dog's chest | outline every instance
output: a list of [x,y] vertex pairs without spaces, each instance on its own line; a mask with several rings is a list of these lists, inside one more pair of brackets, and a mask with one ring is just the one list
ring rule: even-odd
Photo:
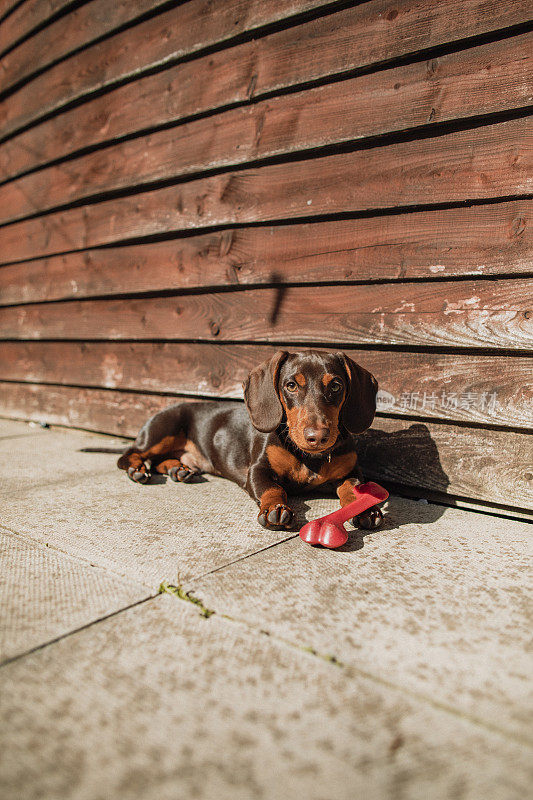
[[318,471],[313,471],[295,456],[284,448],[276,445],[267,447],[267,457],[274,472],[280,477],[304,487],[314,487],[331,481],[343,479],[354,467],[357,459],[355,452],[351,452],[343,455],[334,457],[329,461],[323,462]]

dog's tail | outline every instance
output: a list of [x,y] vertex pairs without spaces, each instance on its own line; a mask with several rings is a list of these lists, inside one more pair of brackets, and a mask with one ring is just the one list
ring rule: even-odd
[[125,447],[120,448],[100,447],[87,447],[81,448],[78,452],[98,453],[121,454],[124,452]]

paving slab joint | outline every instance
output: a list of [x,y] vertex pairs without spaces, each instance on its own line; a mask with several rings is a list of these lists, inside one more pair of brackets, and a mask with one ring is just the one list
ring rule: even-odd
[[340,668],[345,668],[346,664],[344,663],[334,655],[329,653],[323,653],[311,646],[303,645],[281,636],[265,629],[258,628],[246,620],[236,618],[224,613],[218,613],[220,617],[234,624],[244,627],[253,632],[270,637],[277,642],[306,654],[320,659],[330,664]]
[[0,669],[1,669],[12,663],[23,659],[27,656],[45,649],[83,631],[85,631],[101,623],[118,616],[122,613],[154,599],[157,595],[151,594],[114,611],[109,612],[86,623],[65,632],[15,655],[6,658],[0,662]]
[[158,594],[170,594],[183,601],[193,604],[197,608],[200,615],[207,619],[216,614],[220,618],[240,626],[243,626],[256,633],[270,637],[287,646],[318,658],[342,669],[346,665],[338,659],[335,655],[327,653],[322,653],[310,646],[300,645],[292,641],[279,636],[271,634],[268,630],[257,628],[246,621],[236,618],[224,613],[219,613],[212,609],[207,608],[201,599],[192,594],[192,591],[188,591],[180,584],[174,585],[165,580],[160,583]]
[[160,584],[158,592],[160,594],[168,593],[173,595],[184,601],[194,604],[198,609],[200,615],[205,618],[208,618],[216,613],[215,611],[206,607],[200,599],[193,595],[190,591],[186,591],[180,584],[174,585],[165,580]]

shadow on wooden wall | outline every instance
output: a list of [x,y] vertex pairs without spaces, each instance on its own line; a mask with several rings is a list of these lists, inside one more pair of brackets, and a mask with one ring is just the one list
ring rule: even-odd
[[[428,486],[428,481],[433,491],[446,493],[450,481],[442,466],[437,445],[426,424],[416,423],[407,428],[391,432],[371,428],[358,437],[357,446],[359,461],[365,477],[391,481],[414,487]],[[420,495],[424,497],[424,491],[420,489]]]

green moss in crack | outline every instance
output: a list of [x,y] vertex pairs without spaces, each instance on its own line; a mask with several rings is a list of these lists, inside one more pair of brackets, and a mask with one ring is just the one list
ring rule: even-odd
[[213,615],[215,611],[207,608],[200,599],[194,596],[189,592],[188,592],[180,585],[172,585],[167,581],[163,581],[159,587],[159,594],[166,593],[174,595],[180,599],[193,604],[197,607],[201,616],[208,618]]

